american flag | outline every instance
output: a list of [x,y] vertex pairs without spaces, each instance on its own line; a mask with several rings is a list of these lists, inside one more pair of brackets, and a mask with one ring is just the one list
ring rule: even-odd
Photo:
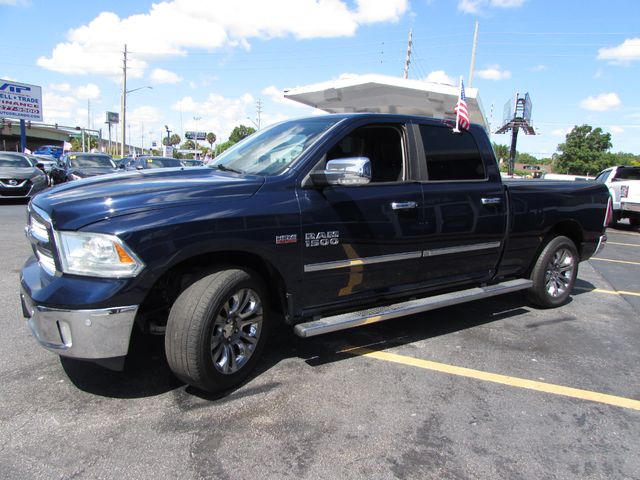
[[458,101],[455,108],[456,116],[456,128],[469,129],[470,125],[470,120],[466,100],[463,82],[461,78],[460,83],[460,93]]

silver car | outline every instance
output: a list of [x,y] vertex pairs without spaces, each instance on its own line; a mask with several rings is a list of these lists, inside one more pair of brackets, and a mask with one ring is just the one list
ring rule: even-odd
[[13,152],[0,152],[0,199],[19,198],[29,198],[48,187],[48,178],[44,171],[43,165],[38,163],[35,156]]

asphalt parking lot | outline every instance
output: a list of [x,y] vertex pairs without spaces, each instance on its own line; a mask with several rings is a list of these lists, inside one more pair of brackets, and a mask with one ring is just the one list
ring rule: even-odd
[[276,332],[260,369],[245,385],[220,398],[206,397],[176,381],[168,370],[159,337],[150,342],[136,337],[126,372],[116,374],[91,365],[64,362],[36,345],[23,320],[18,295],[19,271],[30,250],[23,234],[25,204],[0,204],[2,274],[0,278],[0,329],[0,477],[4,479],[101,478],[136,479],[370,478],[381,479],[640,479],[640,234],[628,228],[609,229],[609,246],[595,258],[582,264],[572,302],[555,310],[536,310],[518,293],[343,332],[302,340],[285,328]]

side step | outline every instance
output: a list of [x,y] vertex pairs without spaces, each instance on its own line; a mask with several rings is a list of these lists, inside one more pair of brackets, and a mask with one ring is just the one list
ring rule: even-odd
[[528,279],[517,279],[483,287],[479,287],[413,300],[398,303],[391,305],[337,315],[295,325],[294,331],[297,335],[304,338],[341,330],[432,310],[458,304],[477,300],[526,289],[532,287],[532,281]]

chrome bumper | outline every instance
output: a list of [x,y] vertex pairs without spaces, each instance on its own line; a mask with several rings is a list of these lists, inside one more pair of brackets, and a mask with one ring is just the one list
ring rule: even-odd
[[27,295],[21,294],[23,311],[28,320],[28,324],[36,340],[45,348],[62,356],[90,360],[105,359],[117,357],[124,357],[128,351],[133,324],[138,309],[138,305],[103,309],[85,310],[74,310],[56,309],[34,305]]
[[622,201],[621,204],[621,209],[625,211],[638,212],[640,212],[640,203],[636,202],[630,202]]

